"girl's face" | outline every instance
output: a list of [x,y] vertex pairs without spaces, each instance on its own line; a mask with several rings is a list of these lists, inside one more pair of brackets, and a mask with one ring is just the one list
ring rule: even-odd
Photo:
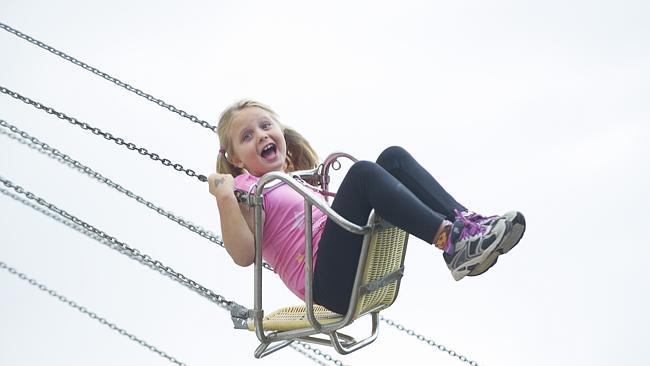
[[249,107],[236,113],[228,132],[232,142],[234,154],[227,158],[237,167],[245,169],[252,175],[259,177],[270,171],[284,171],[286,156],[286,143],[283,132],[278,123],[263,109],[256,107]]

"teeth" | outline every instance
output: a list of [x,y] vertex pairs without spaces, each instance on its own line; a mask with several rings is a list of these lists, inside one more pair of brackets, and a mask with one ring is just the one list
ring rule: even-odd
[[275,146],[274,144],[270,144],[266,146],[263,150],[264,151],[270,150],[271,148]]

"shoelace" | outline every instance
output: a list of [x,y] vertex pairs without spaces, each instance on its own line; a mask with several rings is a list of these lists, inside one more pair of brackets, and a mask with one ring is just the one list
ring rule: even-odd
[[476,213],[462,212],[454,208],[455,215],[456,213],[455,219],[463,222],[464,226],[459,239],[460,240],[483,233],[487,230],[487,226],[486,226],[481,223],[493,218],[496,216],[485,217],[481,215]]
[[483,216],[477,213],[466,211],[465,212],[461,212],[461,215],[465,216],[467,219],[473,222],[477,223],[481,225],[486,225],[486,222],[495,219],[499,217],[498,215],[487,216]]

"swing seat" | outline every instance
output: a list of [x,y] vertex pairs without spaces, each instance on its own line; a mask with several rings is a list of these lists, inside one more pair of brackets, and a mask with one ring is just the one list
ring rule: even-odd
[[[390,306],[395,300],[397,296],[399,281],[394,281],[403,274],[402,259],[408,234],[396,227],[392,227],[378,232],[371,240],[369,251],[364,266],[364,276],[361,283],[359,297],[353,318],[357,318],[372,311],[380,311]],[[302,304],[278,309],[263,318],[263,328],[267,331],[285,331],[312,327],[307,316],[306,304]],[[314,314],[319,323],[324,325],[339,322],[345,317],[318,305],[314,305]],[[247,323],[247,328],[251,331],[255,331],[255,319],[250,319]]]
[[[347,354],[357,350],[373,342],[377,337],[379,321],[378,313],[391,306],[396,299],[404,269],[404,258],[408,237],[407,233],[382,219],[372,210],[366,226],[359,226],[344,219],[310,190],[287,174],[279,172],[270,172],[260,178],[255,194],[248,200],[255,208],[256,225],[255,240],[256,249],[255,270],[255,309],[239,307],[230,310],[235,328],[253,330],[261,342],[254,354],[256,358],[261,358],[290,344],[296,340],[334,347],[339,354]],[[339,314],[313,303],[313,274],[312,261],[305,261],[305,304],[281,308],[265,316],[262,306],[262,291],[261,224],[261,194],[265,184],[278,179],[287,184],[303,196],[305,200],[305,257],[312,258],[311,223],[311,208],[314,204],[334,222],[347,230],[364,236],[349,306],[346,314]],[[338,331],[366,315],[370,315],[372,320],[371,334],[360,341]],[[325,167],[322,171],[300,172],[293,174],[321,183],[324,188],[328,182],[327,170],[338,156],[350,157],[345,154],[332,154],[324,163]]]

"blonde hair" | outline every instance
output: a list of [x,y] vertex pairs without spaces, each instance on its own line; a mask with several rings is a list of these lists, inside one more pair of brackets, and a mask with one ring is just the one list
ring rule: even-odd
[[277,114],[269,107],[259,102],[253,100],[245,99],[234,103],[225,110],[221,114],[217,128],[217,133],[219,140],[221,151],[217,159],[217,172],[237,176],[243,173],[243,169],[236,166],[229,161],[227,156],[234,154],[233,145],[230,139],[229,130],[232,123],[237,112],[241,111],[247,108],[256,107],[266,111],[276,123],[278,123],[284,134],[287,149],[286,164],[286,172],[316,168],[318,162],[318,158],[316,153],[309,143],[301,134],[294,130],[283,126],[280,122]]

